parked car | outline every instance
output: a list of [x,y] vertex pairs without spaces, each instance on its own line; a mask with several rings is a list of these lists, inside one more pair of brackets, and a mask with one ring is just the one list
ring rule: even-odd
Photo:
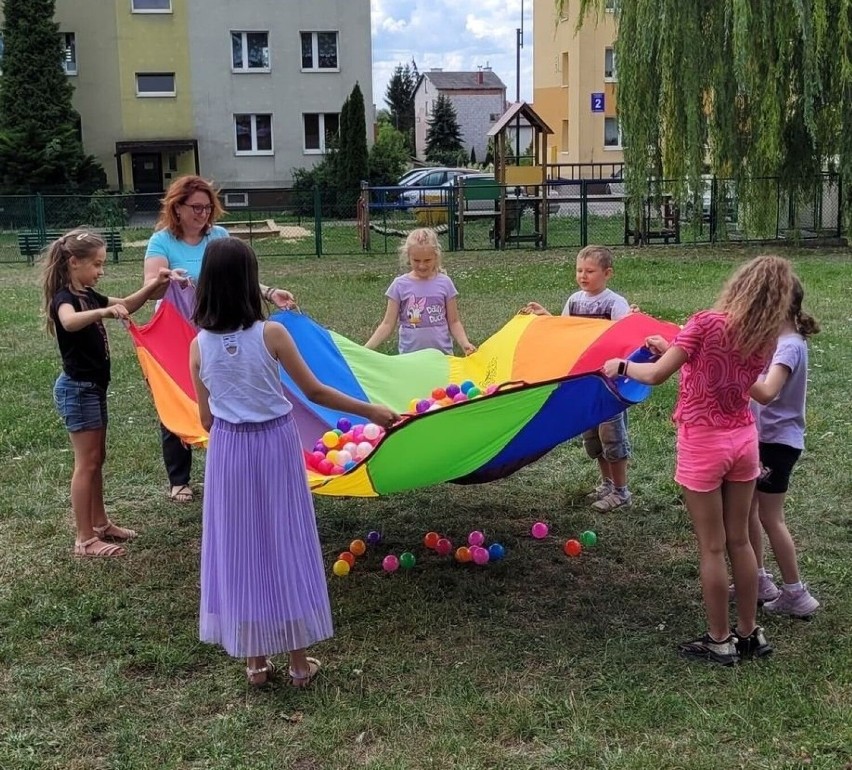
[[[727,180],[717,179],[716,183],[717,209],[717,216],[723,217],[725,221],[737,221],[737,203],[736,188],[734,180]],[[701,220],[708,223],[711,218],[711,212],[713,193],[713,175],[703,175],[702,179],[703,185],[701,191]],[[684,207],[684,215],[686,220],[692,220],[695,212],[695,197],[688,191],[687,200]]]
[[480,173],[474,169],[441,167],[429,170],[423,175],[409,179],[403,186],[411,189],[400,192],[398,199],[399,208],[406,208],[421,205],[429,205],[426,196],[437,191],[437,189],[460,176],[465,176]]

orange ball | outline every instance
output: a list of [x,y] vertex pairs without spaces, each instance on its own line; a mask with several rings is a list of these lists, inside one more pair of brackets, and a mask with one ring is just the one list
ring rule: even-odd
[[424,540],[424,546],[430,549],[434,549],[440,537],[438,533],[431,531],[425,535]]
[[431,395],[434,400],[439,401],[447,396],[446,392],[444,388],[438,387],[432,391]]
[[344,551],[339,555],[338,560],[345,561],[350,567],[354,566],[356,559],[354,554],[350,551]]
[[462,546],[457,548],[455,552],[455,557],[457,561],[461,563],[465,563],[470,562],[472,558],[470,552],[469,548],[466,546]]
[[570,539],[565,542],[563,549],[565,554],[571,557],[579,556],[582,551],[582,545],[577,539]]
[[363,540],[359,539],[355,539],[350,543],[349,550],[356,556],[360,556],[364,554],[366,550],[366,545]]

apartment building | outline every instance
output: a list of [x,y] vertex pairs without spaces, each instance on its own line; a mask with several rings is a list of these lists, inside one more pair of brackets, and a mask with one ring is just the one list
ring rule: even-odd
[[619,163],[623,162],[622,139],[617,114],[617,65],[614,51],[617,29],[614,14],[615,0],[609,0],[606,11],[597,20],[592,16],[588,17],[580,30],[576,30],[579,3],[566,3],[566,15],[557,20],[553,0],[534,0],[533,9],[534,36],[533,77],[535,110],[555,131],[548,161],[552,163]]
[[463,145],[468,156],[474,148],[478,161],[483,162],[487,148],[487,132],[506,110],[506,86],[493,70],[487,67],[474,71],[446,72],[440,69],[433,69],[421,74],[414,95],[415,117],[415,136],[416,156],[421,159],[425,157],[426,137],[435,103],[440,95],[445,95],[454,106]]
[[81,117],[84,149],[100,160],[113,187],[140,192],[160,192],[178,175],[198,172],[228,189],[286,186],[292,179],[292,169],[313,166],[326,150],[328,138],[337,132],[340,107],[358,81],[367,107],[368,137],[373,119],[370,0],[60,0],[56,1],[56,14],[65,46],[65,69],[75,86],[74,105]]

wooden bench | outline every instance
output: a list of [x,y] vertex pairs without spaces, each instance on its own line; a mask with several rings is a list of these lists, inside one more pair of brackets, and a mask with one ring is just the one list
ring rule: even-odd
[[[17,232],[17,240],[19,249],[22,256],[26,257],[28,264],[32,264],[37,256],[51,243],[64,235],[64,231],[52,230],[39,231],[35,230],[25,230]],[[112,254],[114,263],[119,261],[119,253],[123,250],[123,246],[120,231],[116,229],[92,230],[104,240],[107,253]]]

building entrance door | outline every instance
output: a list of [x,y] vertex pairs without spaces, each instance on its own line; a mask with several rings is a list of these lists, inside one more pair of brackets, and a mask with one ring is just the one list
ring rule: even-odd
[[163,180],[162,157],[160,153],[132,153],[132,185],[136,193],[163,193]]

